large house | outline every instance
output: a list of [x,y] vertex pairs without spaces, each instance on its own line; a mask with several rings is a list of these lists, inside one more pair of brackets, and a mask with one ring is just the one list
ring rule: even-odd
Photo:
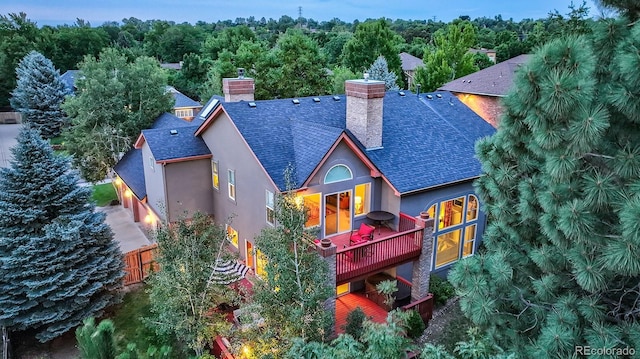
[[423,67],[424,65],[423,61],[419,58],[405,52],[400,53],[401,64],[402,70],[407,80],[407,88],[410,89],[412,88],[414,81],[415,73],[418,67]]
[[224,79],[224,98],[213,97],[190,123],[167,113],[160,117],[151,129],[143,130],[135,145],[116,166],[118,192],[124,206],[131,209],[135,220],[153,226],[162,221],[174,221],[198,211],[212,215],[218,222],[226,224],[230,247],[259,276],[262,272],[262,261],[253,240],[263,228],[276,225],[274,215],[276,195],[293,190],[300,205],[306,208],[308,215],[306,226],[317,230],[317,251],[328,263],[337,296],[365,290],[374,299],[375,284],[381,277],[396,278],[405,288],[397,293],[397,300],[419,300],[427,295],[430,273],[444,273],[459,259],[474,254],[480,243],[486,220],[471,184],[481,173],[480,163],[475,159],[474,145],[477,140],[494,133],[495,129],[448,92],[417,94],[403,91],[385,92],[385,82],[369,80],[350,80],[345,83],[346,95],[253,101],[254,83],[250,78]]
[[456,79],[441,86],[438,90],[452,92],[456,97],[493,126],[497,128],[503,109],[501,102],[503,97],[505,97],[513,84],[513,80],[516,72],[522,65],[528,61],[529,55],[523,54],[468,75]]

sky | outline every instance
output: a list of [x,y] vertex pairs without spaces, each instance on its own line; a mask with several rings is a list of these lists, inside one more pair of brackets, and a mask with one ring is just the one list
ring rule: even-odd
[[[98,26],[107,21],[121,22],[125,18],[135,17],[141,20],[165,20],[179,23],[188,22],[194,25],[198,20],[213,24],[219,20],[232,20],[253,16],[258,20],[263,17],[278,20],[283,14],[298,19],[300,6],[302,10],[302,16],[322,22],[336,18],[346,22],[363,21],[369,18],[383,18],[410,20],[420,20],[433,19],[448,22],[461,15],[468,15],[473,19],[479,17],[493,17],[499,14],[505,19],[512,18],[515,22],[526,18],[539,19],[546,18],[550,12],[557,10],[562,14],[568,13],[571,0],[425,0],[301,0],[294,2],[286,0],[94,0],[0,0],[0,15],[23,12],[27,13],[27,18],[41,26],[48,25],[73,24],[78,18],[90,22],[92,26]],[[587,0],[587,4],[591,9],[590,15],[596,15],[600,12],[592,0]],[[580,4],[583,0],[574,0],[574,4]]]

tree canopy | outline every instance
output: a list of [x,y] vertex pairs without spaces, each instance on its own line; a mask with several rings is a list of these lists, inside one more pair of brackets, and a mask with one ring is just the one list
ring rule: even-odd
[[640,346],[638,318],[640,299],[639,281],[640,269],[640,199],[638,195],[640,168],[640,92],[637,87],[640,62],[636,49],[639,44],[640,25],[628,18],[599,20],[590,34],[555,40],[541,47],[517,74],[512,92],[505,98],[506,111],[496,135],[478,142],[477,153],[485,173],[475,184],[489,218],[484,240],[486,252],[461,261],[448,276],[462,297],[460,304],[465,314],[489,333],[503,347],[513,350],[524,357],[549,358],[574,356],[578,348],[587,346],[616,351]]
[[115,49],[111,48],[101,52],[99,59],[87,55],[80,67],[80,73],[76,81],[77,93],[63,104],[63,108],[71,119],[71,128],[64,133],[66,149],[74,156],[74,165],[79,168],[84,178],[89,181],[102,181],[124,153],[130,148],[142,129],[148,128],[161,113],[170,111],[174,100],[166,88],[166,76],[155,59],[147,57],[139,57],[129,63],[126,58]]

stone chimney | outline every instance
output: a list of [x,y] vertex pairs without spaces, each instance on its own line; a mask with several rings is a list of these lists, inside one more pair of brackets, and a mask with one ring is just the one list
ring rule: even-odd
[[254,94],[255,88],[254,79],[244,77],[244,69],[238,68],[238,78],[223,78],[223,91],[225,98],[225,102],[252,101],[254,101]]
[[366,149],[382,148],[383,110],[383,99],[385,95],[385,82],[372,80],[368,80],[365,74],[365,79],[359,80],[347,80],[345,83],[345,90],[347,102],[346,107],[346,126],[358,139],[364,145]]

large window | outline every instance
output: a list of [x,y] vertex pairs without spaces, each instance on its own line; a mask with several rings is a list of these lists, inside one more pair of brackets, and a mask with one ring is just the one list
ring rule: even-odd
[[238,233],[234,228],[227,224],[226,226],[227,238],[237,249],[238,246]]
[[455,262],[460,259],[474,254],[476,242],[478,211],[478,201],[476,196],[471,194],[442,201],[433,205],[427,210],[431,218],[435,218],[436,226],[434,235],[435,251],[435,269]]
[[219,177],[218,162],[216,161],[212,161],[212,176],[213,186],[215,189],[219,189]]
[[228,194],[230,199],[235,200],[236,198],[236,190],[235,171],[233,170],[228,170]]
[[268,190],[266,190],[266,222],[272,225],[276,224],[275,223],[275,198],[274,193]]
[[342,165],[336,165],[331,168],[326,174],[324,180],[325,184],[343,181],[352,179],[353,175],[351,171],[348,166]]
[[370,209],[370,183],[355,185],[354,210],[354,216],[364,215],[368,213]]
[[307,219],[305,225],[306,228],[315,227],[320,226],[320,222],[321,194],[317,193],[303,196],[303,203],[305,208],[307,212]]

